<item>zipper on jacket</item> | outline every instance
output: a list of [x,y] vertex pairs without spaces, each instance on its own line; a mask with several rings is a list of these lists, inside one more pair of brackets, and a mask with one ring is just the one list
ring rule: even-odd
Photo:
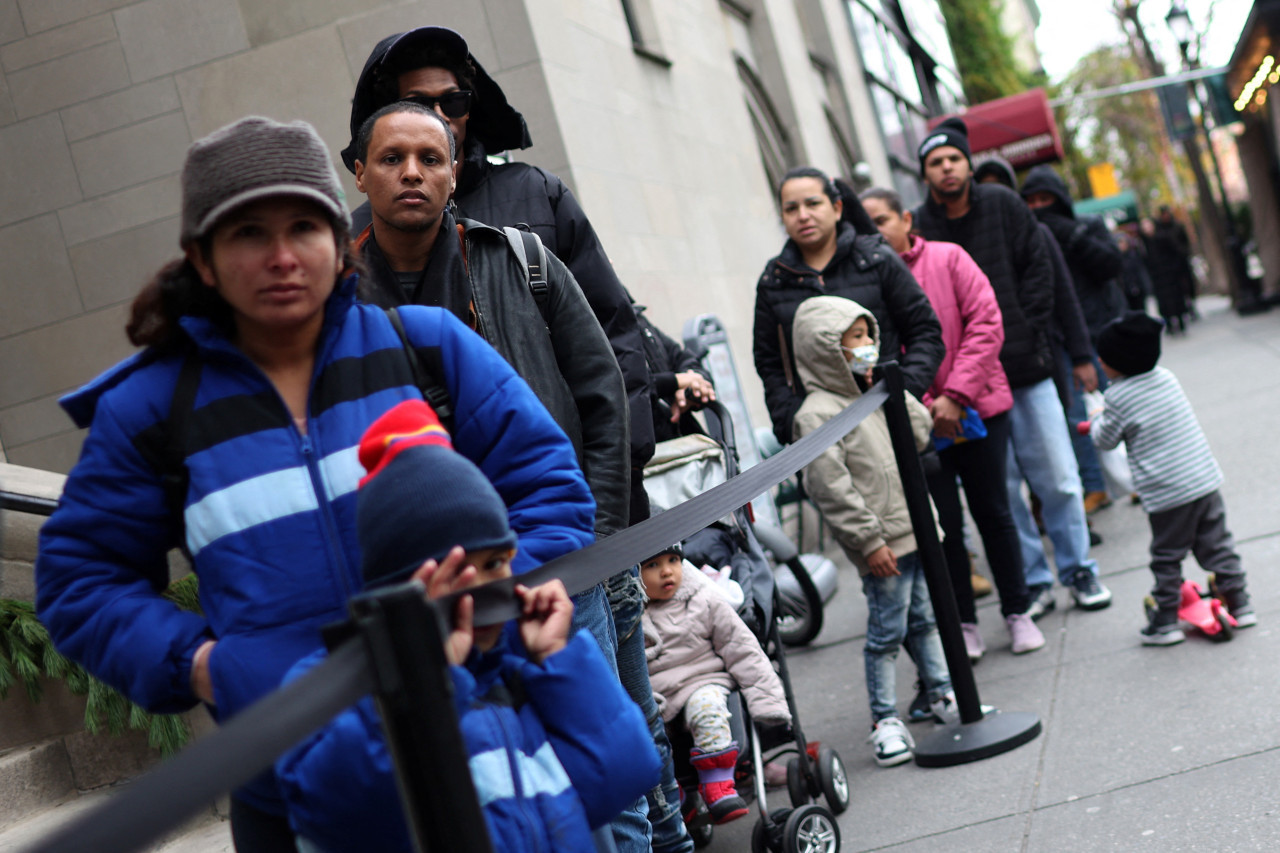
[[317,500],[317,510],[322,520],[326,544],[332,556],[338,578],[339,589],[345,600],[350,598],[354,593],[349,580],[345,552],[342,548],[332,510],[326,495],[325,483],[320,471],[311,432],[315,425],[308,416],[308,432],[304,435],[294,423],[293,428],[299,434],[301,451],[305,460],[313,491]]
[[[526,797],[524,792],[519,761],[515,756],[523,755],[522,740],[517,737],[513,737],[508,727],[504,714],[499,711],[495,715],[498,726],[501,730],[504,743],[504,751],[507,756],[512,777],[515,805],[527,827],[538,827],[541,822],[538,814],[532,814],[533,810],[526,805]],[[542,839],[535,831],[525,830],[528,836],[538,840],[538,849],[543,849]],[[513,704],[510,708],[513,714],[519,719],[519,711]]]

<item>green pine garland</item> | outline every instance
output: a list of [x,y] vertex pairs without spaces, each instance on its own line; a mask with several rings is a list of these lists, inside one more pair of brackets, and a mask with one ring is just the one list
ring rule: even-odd
[[[38,620],[31,602],[0,598],[0,700],[5,699],[15,684],[22,684],[31,703],[39,702],[42,694],[41,678],[61,679],[73,695],[86,696],[85,727],[91,734],[108,733],[117,736],[128,729],[146,731],[149,745],[167,756],[180,751],[190,739],[191,733],[184,719],[178,715],[149,713],[97,679],[55,649],[44,626]],[[200,613],[196,575],[188,575],[170,586],[163,594],[184,609]]]

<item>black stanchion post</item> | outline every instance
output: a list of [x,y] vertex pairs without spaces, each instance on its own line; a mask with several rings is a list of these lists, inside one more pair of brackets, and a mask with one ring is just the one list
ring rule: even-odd
[[1025,712],[993,713],[984,717],[975,681],[964,643],[958,610],[936,525],[926,482],[905,401],[905,392],[900,366],[891,360],[876,368],[888,389],[888,398],[884,405],[886,418],[906,500],[961,718],[960,725],[945,727],[918,742],[915,751],[916,763],[922,766],[947,766],[986,758],[1015,748],[1035,738],[1042,728],[1038,715]]
[[410,833],[419,853],[452,851],[491,853],[492,848],[473,783],[454,705],[454,693],[444,646],[447,629],[425,599],[421,584],[409,583],[352,598],[349,610],[367,651],[376,684],[376,696]]

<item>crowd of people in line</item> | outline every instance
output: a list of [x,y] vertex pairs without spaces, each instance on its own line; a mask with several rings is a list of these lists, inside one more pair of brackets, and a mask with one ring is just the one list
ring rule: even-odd
[[[58,508],[42,530],[36,570],[38,612],[59,650],[150,711],[178,712],[202,703],[222,722],[324,659],[321,628],[343,617],[351,595],[412,579],[433,599],[526,571],[649,517],[642,470],[656,443],[700,428],[691,413],[716,394],[698,359],[651,324],[617,277],[585,213],[555,174],[522,162],[493,163],[487,155],[532,145],[526,123],[454,30],[425,26],[378,42],[357,81],[343,159],[367,201],[349,212],[328,150],[310,125],[249,116],[193,143],[182,170],[181,256],[158,271],[134,299],[126,331],[140,351],[62,400],[66,412],[89,433]],[[753,354],[776,437],[786,444],[816,429],[869,389],[878,362],[899,362],[971,661],[983,657],[961,495],[981,539],[1015,655],[1046,645],[1036,620],[1057,606],[1053,573],[1023,485],[1036,497],[1059,582],[1084,611],[1111,604],[1090,551],[1087,513],[1107,497],[1092,450],[1127,443],[1137,494],[1151,516],[1156,607],[1142,641],[1163,646],[1179,640],[1175,600],[1182,559],[1193,550],[1240,626],[1256,622],[1217,490],[1222,477],[1174,376],[1157,365],[1161,335],[1192,309],[1184,233],[1170,219],[1143,228],[1150,275],[1121,287],[1144,268],[1091,219],[1075,217],[1065,183],[1049,168],[1034,169],[1016,192],[1011,168],[974,168],[963,121],[942,122],[918,150],[928,200],[912,211],[889,189],[853,193],[815,168],[792,169],[776,189],[787,241],[757,282]],[[675,543],[570,599],[559,581],[515,591],[522,617],[505,626],[474,626],[470,598],[459,597],[446,647],[471,775],[490,835],[501,849],[690,851],[689,801],[675,778],[668,724],[691,730],[697,794],[715,823],[742,816],[726,693],[739,686],[758,721],[785,727],[791,717],[773,666],[739,616]],[[955,722],[955,701],[883,413],[875,413],[804,469],[803,484],[861,578],[869,612],[864,657],[875,762],[887,766],[911,759],[912,739],[897,710],[895,659],[905,645],[921,679],[907,718]],[[274,767],[231,795],[231,834],[240,853],[412,849],[373,701],[366,699],[290,750]],[[183,549],[199,579],[201,613],[182,610],[164,596],[172,548]],[[1166,323],[1132,312],[1153,289]],[[1105,386],[1105,411],[1085,411],[1083,394]]]

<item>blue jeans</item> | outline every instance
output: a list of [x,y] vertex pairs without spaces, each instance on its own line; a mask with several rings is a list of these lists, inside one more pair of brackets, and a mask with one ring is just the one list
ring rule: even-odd
[[[605,587],[603,583],[573,597],[575,608],[572,626],[574,630],[587,629],[597,640],[612,671],[621,679],[618,660],[618,644],[615,624]],[[649,827],[647,817],[647,805],[640,799],[610,823],[618,853],[646,853],[649,849]]]
[[951,682],[938,632],[919,552],[898,556],[899,575],[883,578],[867,575],[861,578],[868,605],[868,622],[864,649],[865,677],[874,721],[899,716],[896,707],[896,660],[900,646],[906,643],[931,702],[951,691]]
[[[646,808],[648,827],[652,832],[652,848],[655,853],[692,853],[694,845],[681,817],[679,786],[675,779],[671,746],[650,685],[641,626],[645,600],[637,566],[628,572],[613,577],[606,582],[610,606],[619,640],[618,665],[623,686],[644,713],[663,765],[660,783],[648,792]],[[615,824],[615,834],[620,851],[624,849]]]
[[1021,492],[1021,484],[1024,478],[1041,502],[1046,530],[1053,544],[1059,582],[1069,586],[1077,571],[1087,571],[1097,576],[1097,564],[1089,556],[1089,536],[1082,499],[1082,487],[1075,457],[1072,450],[1062,405],[1052,381],[1047,379],[1033,385],[1013,391],[1014,405],[1011,411],[1011,437],[1006,475],[1010,506],[1019,534],[1027,586],[1051,585],[1053,580],[1039,532]]
[[[1090,437],[1079,433],[1075,428],[1077,424],[1089,418],[1084,402],[1084,391],[1074,380],[1068,355],[1063,350],[1060,355],[1066,365],[1070,392],[1070,406],[1066,413],[1068,429],[1084,492],[1105,492],[1107,488],[1097,452]],[[1098,376],[1099,390],[1103,390],[1106,385],[1105,375],[1095,355],[1093,362]]]

